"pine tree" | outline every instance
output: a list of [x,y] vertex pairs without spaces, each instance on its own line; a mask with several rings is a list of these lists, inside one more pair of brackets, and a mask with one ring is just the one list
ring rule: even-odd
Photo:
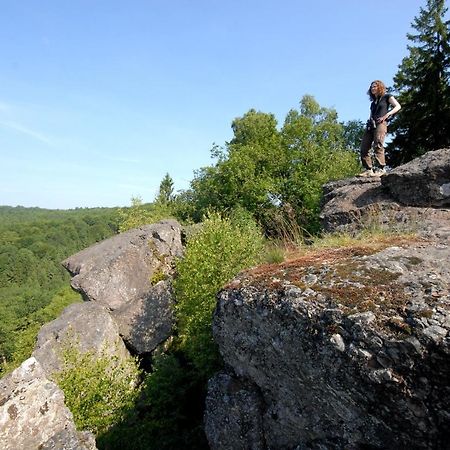
[[173,188],[173,180],[167,172],[160,184],[158,193],[155,199],[156,204],[157,203],[166,205],[173,201],[174,197]]
[[428,151],[450,146],[450,90],[449,81],[450,69],[449,20],[443,20],[447,10],[444,0],[427,0],[426,8],[421,8],[419,16],[414,18],[412,25],[417,34],[407,34],[407,39],[413,43],[408,45],[409,55],[404,58],[394,79],[394,87],[398,93],[397,98],[402,106],[402,109],[391,126],[395,136],[389,147],[389,161],[391,165],[397,165],[408,161]]

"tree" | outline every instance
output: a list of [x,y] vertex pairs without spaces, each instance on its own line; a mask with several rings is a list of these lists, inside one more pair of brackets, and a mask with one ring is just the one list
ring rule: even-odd
[[174,198],[173,190],[173,180],[167,172],[160,184],[158,193],[154,201],[161,204],[166,205],[172,202]]
[[221,211],[231,210],[237,207],[243,207],[259,219],[263,211],[270,206],[269,193],[278,191],[284,165],[283,160],[284,156],[281,147],[280,135],[277,129],[277,122],[273,114],[264,113],[251,109],[242,117],[236,118],[232,123],[233,139],[225,145],[224,150],[216,146],[212,149],[212,155],[219,159],[214,166],[202,168],[195,173],[195,177],[191,184],[195,209],[194,220],[200,220],[208,209],[215,209]]
[[343,132],[344,142],[345,148],[350,151],[356,151],[359,155],[359,151],[361,143],[365,128],[365,124],[360,120],[351,120],[345,123],[341,123],[344,128]]
[[404,58],[394,79],[394,86],[398,94],[397,98],[402,106],[402,110],[394,120],[392,127],[395,136],[388,148],[389,164],[396,165],[406,162],[428,151],[450,146],[450,101],[449,68],[450,62],[449,27],[450,21],[445,21],[444,16],[447,10],[445,6],[445,0],[427,0],[426,8],[421,8],[419,16],[414,18],[412,25],[418,34],[407,34],[407,38],[413,43],[408,45],[409,55]]
[[281,194],[282,203],[290,205],[293,209],[298,222],[309,231],[315,231],[319,228],[318,218],[322,193],[322,186],[328,181],[354,175],[359,169],[358,160],[355,152],[348,150],[349,140],[345,133],[347,129],[337,121],[337,112],[333,109],[321,107],[312,96],[306,95],[301,99],[299,111],[293,109],[288,113],[281,131],[283,146],[287,155],[288,171]]
[[119,210],[120,221],[119,230],[120,232],[124,232],[131,229],[136,228],[140,226],[148,224],[153,223],[153,219],[151,214],[148,209],[144,205],[141,197],[137,196],[131,198],[132,204],[130,208],[123,208]]
[[[202,215],[209,209],[224,211],[242,207],[251,213],[270,235],[277,230],[272,226],[281,207],[289,203],[295,216],[305,227],[314,221],[316,228],[323,184],[330,180],[354,175],[358,170],[356,153],[347,149],[352,146],[350,137],[345,134],[347,128],[337,121],[337,114],[335,110],[321,107],[312,96],[305,95],[300,102],[300,111],[290,110],[280,132],[277,128],[277,122],[274,115],[250,110],[242,117],[237,118],[232,122],[233,139],[225,145],[224,150],[214,146],[213,155],[219,159],[214,166],[202,168],[191,183],[192,196],[196,211],[195,220],[200,220]],[[353,126],[357,133],[358,126]]]

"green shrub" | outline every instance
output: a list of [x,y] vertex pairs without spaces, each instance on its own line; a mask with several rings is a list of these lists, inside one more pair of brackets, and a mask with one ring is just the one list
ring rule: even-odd
[[242,269],[250,267],[256,263],[263,247],[263,238],[260,230],[249,214],[243,210],[237,210],[229,217],[224,217],[216,213],[210,213],[206,218],[200,231],[192,236],[188,242],[184,258],[177,263],[177,277],[174,283],[175,293],[177,299],[176,312],[181,347],[199,370],[208,372],[213,370],[217,361],[217,355],[211,332],[211,320],[216,301],[216,293]]
[[137,228],[144,225],[155,223],[161,220],[174,217],[174,213],[171,204],[154,203],[152,204],[143,204],[141,197],[134,197],[131,199],[132,205],[128,208],[121,208],[118,213],[119,215],[119,231],[124,232],[131,229]]
[[133,411],[129,413],[125,419],[97,438],[97,445],[100,450],[133,450],[137,449],[154,450],[171,450],[175,449],[192,450],[204,450],[209,449],[203,429],[203,410],[206,391],[206,380],[199,378],[197,373],[185,361],[181,354],[176,355],[172,353],[159,355],[153,360],[153,372],[146,375],[143,381],[140,396]]
[[124,418],[128,412],[134,407],[134,403],[139,394],[139,388],[136,386],[140,373],[133,358],[118,362],[117,358],[104,355],[95,355],[92,351],[82,352],[74,346],[67,346],[62,353],[64,364],[63,369],[55,375],[55,380],[65,395],[65,403],[73,414],[76,426],[80,430],[90,430],[96,435],[103,433]]

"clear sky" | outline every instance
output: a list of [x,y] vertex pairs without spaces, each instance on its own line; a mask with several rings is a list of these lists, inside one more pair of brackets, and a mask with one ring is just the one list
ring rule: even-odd
[[209,154],[213,143],[222,145],[232,137],[231,122],[252,108],[275,115],[281,127],[288,110],[297,108],[303,95],[312,94],[322,106],[336,108],[340,121],[367,120],[369,105],[366,91],[372,79],[380,79],[391,86],[399,65],[408,52],[406,35],[425,0],[187,0],[0,0],[0,205],[16,205],[66,209],[75,207],[128,206],[132,196],[139,196],[146,202],[152,201],[165,174],[170,173],[176,190],[187,189],[196,169],[214,163]]

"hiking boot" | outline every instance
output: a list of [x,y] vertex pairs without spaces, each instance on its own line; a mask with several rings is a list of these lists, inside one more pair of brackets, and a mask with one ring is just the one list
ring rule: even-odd
[[380,177],[386,174],[386,170],[383,166],[383,168],[377,168],[372,172],[374,172],[374,176],[380,176]]
[[373,171],[371,167],[370,169],[368,169],[356,176],[361,177],[370,177],[375,176]]

